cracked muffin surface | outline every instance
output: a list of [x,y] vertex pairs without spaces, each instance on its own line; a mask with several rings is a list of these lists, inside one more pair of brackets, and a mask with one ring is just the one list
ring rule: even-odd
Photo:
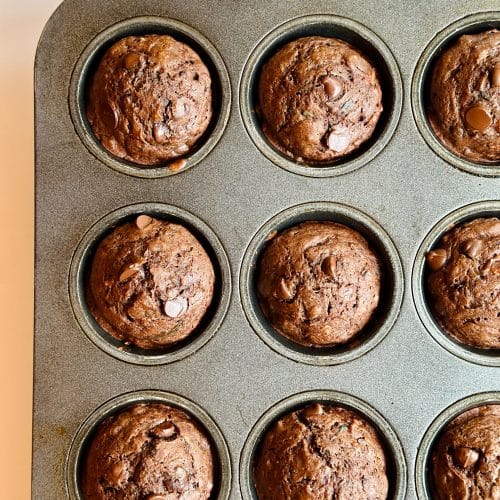
[[100,424],[93,437],[84,460],[80,481],[83,495],[86,500],[153,500],[180,499],[205,500],[209,498],[214,485],[214,461],[209,440],[198,424],[184,411],[158,403],[134,404],[108,418]]
[[451,229],[426,256],[428,269],[427,288],[430,307],[440,325],[454,339],[462,343],[479,348],[500,348],[500,218],[479,218]]
[[212,114],[212,94],[210,73],[196,52],[188,46],[167,35],[127,36],[114,44],[103,56],[91,81],[88,93],[86,110],[88,119],[95,136],[108,151],[121,158],[146,166],[159,165],[184,155],[189,152],[208,127]]
[[344,408],[317,403],[289,414],[279,419],[265,435],[257,453],[253,468],[254,483],[259,500],[288,500],[292,499],[311,500],[329,500],[333,498],[340,500],[382,500],[387,498],[388,482],[386,471],[386,459],[382,445],[375,429],[363,418],[355,412]]
[[135,220],[118,226],[98,244],[92,261],[86,289],[87,303],[92,314],[101,327],[113,336],[127,344],[132,344],[144,349],[165,347],[180,341],[190,335],[203,318],[212,300],[215,278],[212,262],[201,244],[190,231],[181,225],[140,214]]
[[273,238],[267,245],[258,264],[257,290],[262,311],[275,329],[289,339],[304,346],[321,347],[345,343],[358,334],[369,321],[379,302],[381,279],[381,266],[379,260],[366,241],[357,231],[337,223],[325,221],[309,221],[285,230]]
[[491,404],[478,407],[464,412],[447,425],[432,452],[432,482],[433,490],[436,500],[499,500],[500,494],[500,405]]
[[433,69],[430,84],[430,96],[428,110],[428,118],[433,130],[443,144],[454,153],[469,160],[484,163],[500,161],[500,31],[494,29],[481,33],[461,36],[457,42],[440,55]]
[[315,163],[330,162],[349,154],[371,137],[382,112],[382,93],[376,70],[360,52],[344,41],[333,38],[313,36],[296,39],[280,49],[263,65],[259,82],[259,107],[263,131],[274,146],[285,154],[302,163]]

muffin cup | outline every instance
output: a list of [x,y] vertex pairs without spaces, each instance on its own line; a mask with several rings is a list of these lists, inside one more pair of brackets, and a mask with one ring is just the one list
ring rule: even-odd
[[[239,104],[242,120],[248,134],[260,152],[276,165],[292,173],[312,177],[331,177],[351,172],[363,166],[377,156],[388,143],[396,128],[401,113],[403,89],[400,72],[394,57],[389,49],[379,37],[360,23],[347,18],[324,14],[316,14],[295,18],[282,24],[264,36],[253,50],[245,64],[240,82]],[[257,112],[258,104],[258,85],[260,72],[264,63],[281,47],[292,40],[306,36],[321,36],[338,38],[349,43],[366,55],[376,68],[381,82],[384,110],[371,137],[355,151],[344,158],[328,163],[304,164],[298,163],[276,149],[270,142],[262,131]]]
[[80,487],[80,480],[81,462],[84,457],[92,436],[98,425],[108,417],[131,405],[141,403],[163,403],[184,411],[194,418],[206,432],[213,446],[216,463],[214,489],[211,497],[221,500],[227,500],[230,494],[232,473],[230,456],[227,444],[221,430],[207,412],[195,403],[177,394],[156,390],[143,390],[123,394],[113,398],[97,408],[85,419],[76,432],[67,455],[65,466],[65,476],[67,497],[71,500],[84,500]]
[[386,419],[371,406],[363,401],[351,395],[340,392],[328,390],[315,390],[296,394],[280,401],[266,411],[255,424],[248,435],[240,456],[240,489],[243,500],[258,500],[253,481],[253,467],[254,459],[264,435],[279,418],[291,412],[314,403],[319,403],[342,407],[359,413],[377,430],[385,451],[387,462],[387,473],[389,481],[389,487],[388,500],[404,500],[407,482],[407,466],[402,446],[396,434]]
[[[194,166],[207,156],[221,138],[228,121],[231,107],[231,87],[228,73],[222,58],[210,41],[193,28],[177,20],[151,16],[131,18],[117,23],[107,28],[96,36],[86,47],[81,54],[72,73],[69,91],[69,107],[74,127],[82,142],[91,153],[104,164],[119,172],[140,178],[160,178],[183,172]],[[143,166],[115,156],[104,147],[95,136],[86,115],[86,96],[89,80],[106,50],[120,39],[127,36],[145,34],[167,34],[186,44],[196,51],[209,70],[212,79],[213,115],[207,130],[188,153],[182,157],[187,163],[181,170],[170,169],[167,162],[162,166]]]
[[427,96],[429,89],[429,82],[434,63],[439,55],[462,35],[482,32],[494,28],[500,29],[500,11],[490,11],[475,14],[459,19],[445,28],[436,35],[426,47],[417,63],[413,77],[411,89],[411,104],[415,121],[420,133],[430,148],[445,161],[455,167],[471,174],[487,177],[496,177],[500,175],[500,162],[483,164],[465,159],[450,151],[439,139],[435,134],[427,118]]
[[[84,235],[74,252],[70,267],[69,278],[69,292],[71,304],[75,318],[87,337],[98,347],[109,355],[126,362],[143,365],[154,365],[165,364],[180,360],[194,353],[208,342],[217,331],[227,311],[231,294],[231,273],[228,258],[220,241],[213,231],[202,221],[192,214],[180,208],[160,203],[140,203],[123,207],[108,214],[95,223]],[[164,349],[143,349],[130,345],[126,345],[106,332],[95,320],[88,307],[85,296],[85,284],[92,258],[99,242],[117,226],[130,220],[140,214],[148,214],[154,217],[178,223],[189,229],[200,242],[209,256],[214,268],[216,280],[212,302],[198,327],[185,339]]]
[[427,330],[437,343],[454,355],[464,360],[481,365],[492,366],[500,366],[500,353],[498,349],[483,349],[466,345],[454,340],[437,322],[429,306],[426,296],[426,279],[427,275],[426,254],[437,245],[443,236],[453,227],[474,219],[482,217],[500,217],[500,201],[493,200],[474,203],[460,208],[452,212],[439,221],[430,231],[424,239],[418,250],[414,261],[412,273],[412,284],[413,300],[419,317]]
[[[240,269],[240,296],[245,315],[257,335],[272,349],[278,353],[295,361],[313,365],[335,365],[356,359],[374,348],[389,332],[398,316],[403,296],[404,280],[401,262],[392,240],[380,225],[364,213],[347,205],[325,202],[313,202],[294,206],[279,213],[266,222],[253,237],[246,250]],[[256,285],[259,259],[270,235],[309,220],[318,221],[333,221],[347,226],[357,231],[365,237],[380,259],[383,271],[380,302],[372,318],[363,330],[348,343],[340,346],[317,348],[303,346],[289,340],[274,329],[260,308]]]
[[415,467],[415,483],[417,494],[419,500],[432,500],[431,487],[429,479],[429,464],[433,448],[437,439],[447,424],[464,412],[479,406],[491,404],[500,404],[500,392],[487,392],[470,396],[460,400],[450,406],[437,416],[426,431],[418,449]]

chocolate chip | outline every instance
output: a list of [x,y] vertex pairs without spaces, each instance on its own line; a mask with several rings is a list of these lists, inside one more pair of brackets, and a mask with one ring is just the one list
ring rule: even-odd
[[345,150],[348,146],[350,142],[349,136],[345,133],[333,131],[330,134],[328,138],[328,145],[329,149],[337,152],[341,152]]
[[172,318],[176,318],[182,315],[187,309],[187,300],[181,297],[177,297],[179,298],[169,300],[165,302],[164,309],[166,315]]
[[491,73],[491,85],[494,87],[499,88],[500,86],[500,63],[496,63],[495,67]]
[[128,267],[120,274],[119,281],[121,282],[125,281],[129,279],[133,276],[139,272],[139,270],[135,268],[129,267]]
[[442,249],[435,249],[437,250],[432,250],[427,253],[426,258],[428,264],[432,271],[436,271],[442,268],[445,264],[447,260],[447,254],[446,250]]
[[328,256],[322,261],[321,268],[324,274],[330,277],[334,277],[335,273],[336,261],[334,257],[330,256]]
[[462,253],[473,259],[478,255],[482,247],[482,243],[481,241],[476,239],[472,239],[467,241],[462,244],[461,249],[461,253]]
[[326,93],[330,99],[334,99],[340,95],[343,89],[341,82],[338,79],[329,77],[325,79],[323,83],[324,89]]
[[463,468],[468,468],[474,465],[478,461],[479,457],[479,453],[472,449],[465,447],[458,447],[453,450],[453,457],[456,464]]
[[481,92],[486,92],[488,85],[488,77],[487,73],[483,73],[478,79],[476,86],[476,89],[480,91]]
[[324,413],[323,407],[318,403],[308,407],[303,410],[303,415],[306,417],[311,417],[321,415]]
[[290,289],[288,285],[284,279],[281,279],[279,284],[278,286],[277,293],[278,297],[284,300],[291,300],[294,296],[293,292]]
[[179,119],[184,117],[186,114],[186,107],[184,103],[180,100],[177,100],[173,108],[172,114],[175,119]]
[[124,467],[122,463],[117,463],[112,467],[111,472],[113,478],[116,482],[120,482],[121,477],[122,478],[124,471]]
[[482,132],[486,130],[490,126],[492,122],[492,118],[486,109],[479,105],[470,108],[466,113],[465,118],[468,126],[473,129]]
[[140,61],[140,55],[136,53],[133,52],[126,55],[123,60],[123,64],[125,68],[129,70],[136,66]]
[[167,132],[167,128],[165,124],[163,123],[155,123],[153,127],[153,134],[154,138],[157,143],[162,143],[165,141]]
[[186,159],[178,159],[174,161],[169,163],[168,166],[169,170],[176,172],[181,170],[185,167],[186,163]]
[[115,129],[118,124],[118,120],[119,120],[117,111],[108,103],[105,103],[102,109],[101,118],[107,128],[111,130]]
[[182,481],[187,477],[187,473],[185,469],[181,467],[176,467],[175,470],[175,475],[178,480]]
[[136,221],[136,225],[138,229],[142,230],[149,226],[153,220],[151,216],[145,215],[141,215],[137,217]]
[[153,435],[159,438],[163,438],[165,439],[170,438],[176,434],[177,430],[175,426],[172,422],[164,422],[158,426],[152,431]]
[[267,236],[266,241],[270,241],[274,239],[277,235],[278,234],[277,230],[274,230]]

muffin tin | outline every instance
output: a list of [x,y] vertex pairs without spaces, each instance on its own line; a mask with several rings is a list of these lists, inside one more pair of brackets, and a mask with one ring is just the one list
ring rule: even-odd
[[[424,252],[435,244],[448,224],[499,211],[500,183],[497,166],[454,169],[455,158],[434,152],[420,114],[427,61],[441,42],[473,26],[498,26],[500,16],[491,0],[477,0],[473,7],[457,0],[430,2],[301,2],[206,0],[201,5],[177,0],[114,0],[110,2],[65,0],[48,22],[40,41],[35,64],[36,154],[35,380],[33,430],[33,498],[79,498],[75,485],[78,450],[101,416],[136,399],[163,398],[190,411],[207,427],[215,443],[228,443],[227,467],[220,470],[219,484],[228,484],[218,498],[254,498],[249,471],[252,449],[269,419],[311,400],[327,400],[358,409],[384,433],[394,482],[390,498],[426,498],[424,480],[429,432],[437,432],[435,418],[462,398],[499,401],[498,353],[478,353],[450,343],[428,314],[422,282]],[[218,268],[219,284],[214,310],[193,340],[170,352],[148,353],[120,349],[93,325],[81,295],[85,265],[94,245],[116,222],[144,212],[183,222],[200,237]],[[152,32],[171,33],[199,50],[216,78],[216,119],[183,170],[143,169],[110,156],[95,141],[83,114],[85,81],[99,54],[119,36]],[[260,316],[252,286],[256,261],[267,236],[275,230],[309,218],[337,220],[360,230],[381,252],[387,277],[382,313],[360,343],[319,356],[313,351],[301,352],[279,341]],[[381,130],[359,155],[326,167],[303,167],[290,162],[270,148],[259,131],[255,113],[255,72],[271,48],[305,33],[339,36],[368,51],[375,63],[385,61],[383,76],[386,105]]]

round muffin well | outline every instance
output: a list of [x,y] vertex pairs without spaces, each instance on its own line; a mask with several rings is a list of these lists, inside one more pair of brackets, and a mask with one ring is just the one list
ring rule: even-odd
[[500,268],[500,220],[495,217],[473,219],[448,231],[426,256],[428,272],[427,279],[427,287],[428,303],[438,323],[454,340],[472,347],[487,349],[500,349],[500,298],[497,292]]
[[463,35],[442,53],[435,62],[430,79],[427,109],[428,119],[433,131],[446,148],[459,157],[478,163],[494,163],[500,161],[500,33],[496,28],[479,33]]
[[291,498],[311,499],[350,498],[381,500],[387,498],[388,488],[385,452],[376,431],[367,421],[354,411],[339,407],[317,403],[289,413],[277,420],[265,435],[260,445],[253,464],[253,478],[258,500],[277,500]]
[[500,451],[500,405],[491,404],[477,407],[467,410],[456,417],[445,427],[434,446],[432,450],[430,463],[431,489],[436,500],[459,500],[466,498],[473,500],[497,500],[499,492],[497,481],[500,472],[500,465],[498,458]]
[[86,455],[83,460],[80,482],[84,500],[98,500],[126,498],[140,498],[155,499],[186,496],[193,499],[204,500],[209,499],[214,483],[214,459],[210,441],[198,424],[184,411],[159,403],[139,403],[127,407],[103,421],[92,436]]

